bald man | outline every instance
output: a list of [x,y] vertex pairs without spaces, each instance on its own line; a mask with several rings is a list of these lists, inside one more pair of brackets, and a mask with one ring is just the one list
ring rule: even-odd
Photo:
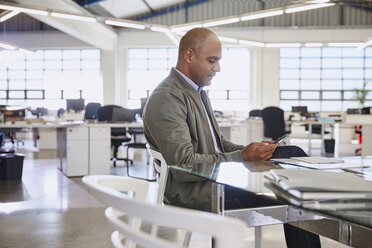
[[[221,44],[217,36],[209,30],[204,28],[196,28],[187,32],[180,41],[177,65],[171,71],[168,77],[163,80],[155,89],[148,100],[143,113],[144,131],[147,141],[151,148],[161,153],[168,165],[185,164],[212,164],[232,161],[241,162],[245,161],[266,160],[273,156],[274,150],[282,150],[278,157],[305,156],[302,150],[293,154],[293,149],[286,149],[270,142],[255,142],[245,146],[237,145],[226,140],[221,134],[209,100],[203,88],[210,85],[213,78],[220,69],[219,62],[221,58]],[[168,178],[165,194],[166,201],[173,205],[207,211],[211,211],[211,185],[209,181],[192,176],[186,177],[173,172]],[[265,205],[275,205],[275,202],[267,202],[261,199],[257,199],[255,195],[227,188],[226,200],[225,204],[226,208],[255,207]],[[291,230],[287,227],[286,232],[287,243],[295,241],[290,247],[301,247],[293,236],[305,237],[298,234],[297,229]],[[316,242],[302,247],[317,247],[320,238],[316,237]]]

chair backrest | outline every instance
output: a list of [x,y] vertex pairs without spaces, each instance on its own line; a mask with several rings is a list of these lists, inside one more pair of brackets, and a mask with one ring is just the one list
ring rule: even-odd
[[114,105],[107,105],[98,109],[97,113],[98,121],[108,121],[110,122],[121,121],[125,122],[126,121],[130,122],[135,121],[135,113],[134,111],[130,109],[126,109],[120,106]]
[[99,108],[101,108],[101,104],[100,103],[90,102],[92,103],[88,103],[85,108],[85,114],[84,119],[90,119],[92,120],[97,119],[97,113]]
[[261,110],[258,109],[254,109],[249,112],[249,117],[261,117]]
[[[158,191],[157,203],[159,204],[163,202],[165,190],[168,174],[168,166],[166,162],[161,153],[156,151],[152,149],[151,148],[147,142],[146,147],[147,149],[153,158],[154,159],[154,163],[155,169],[157,173]],[[160,163],[160,165],[158,164],[157,159]]]
[[59,108],[57,112],[57,116],[60,117],[61,117],[61,114],[62,116],[65,112],[65,109],[61,108]]
[[[122,239],[126,238],[125,245],[129,240],[143,247],[160,248],[171,248],[182,247],[178,244],[175,244],[171,241],[146,232],[133,223],[133,217],[154,225],[171,228],[188,230],[194,232],[211,235],[214,241],[214,248],[230,247],[243,248],[247,245],[244,239],[246,231],[246,226],[243,221],[210,213],[200,211],[146,203],[143,199],[143,194],[148,185],[148,182],[131,178],[119,176],[97,175],[83,177],[83,182],[88,185],[95,196],[106,204],[110,206],[105,212],[107,218],[116,231],[111,236],[113,243],[116,247],[124,247]],[[132,191],[134,198],[129,194],[121,193],[124,191]]]
[[285,131],[284,112],[283,110],[277,107],[267,107],[262,110],[261,113],[264,124],[264,136],[270,138],[275,139],[279,137],[280,137],[286,133]]

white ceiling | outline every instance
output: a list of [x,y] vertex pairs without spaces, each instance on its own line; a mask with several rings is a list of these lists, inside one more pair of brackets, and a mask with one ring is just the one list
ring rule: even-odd
[[[98,3],[98,4],[117,18],[125,18],[133,16],[147,13],[152,12],[143,0],[105,0]],[[183,0],[145,0],[150,7],[154,11],[170,6],[181,3],[187,2]]]

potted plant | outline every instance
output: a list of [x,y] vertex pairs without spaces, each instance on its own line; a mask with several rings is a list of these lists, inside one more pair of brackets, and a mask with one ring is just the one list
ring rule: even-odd
[[364,80],[362,88],[358,89],[358,88],[353,89],[354,95],[353,99],[357,100],[359,103],[359,107],[360,109],[363,108],[365,103],[368,92],[367,88],[368,82]]

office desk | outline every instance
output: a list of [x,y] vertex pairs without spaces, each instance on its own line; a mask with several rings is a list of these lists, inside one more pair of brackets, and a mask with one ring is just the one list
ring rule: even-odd
[[251,120],[237,121],[219,121],[218,124],[221,132],[224,137],[228,140],[236,144],[243,145],[247,145],[252,142],[261,142],[264,138],[264,128],[262,119],[249,119]]
[[365,156],[372,156],[372,138],[371,140],[372,134],[372,115],[346,115],[345,122],[349,124],[358,125],[362,125],[362,155]]
[[[221,213],[225,215],[242,219],[251,227],[287,223],[332,239],[347,245],[355,247],[370,247],[372,243],[372,210],[364,211],[355,211],[351,210],[345,211],[309,210],[282,203],[278,201],[278,206],[224,211],[220,209]],[[212,182],[217,183],[217,196],[223,189],[223,185],[228,185],[271,198],[275,199],[274,194],[263,184],[268,180],[263,177],[263,172],[275,168],[279,168],[273,162],[260,162],[240,163],[223,163],[215,165],[187,165],[169,166],[170,173],[174,170],[181,173],[191,174]],[[372,166],[372,157],[368,157],[363,159],[359,157],[352,157],[344,159],[353,163],[358,163]],[[364,171],[366,180],[372,181],[372,169],[367,167]],[[217,210],[223,201],[223,196],[221,201],[216,201]]]
[[[57,149],[57,140],[56,142],[57,137],[55,131],[57,128],[62,127],[66,128],[67,127],[77,126],[83,124],[83,122],[81,121],[77,121],[69,122],[65,121],[59,122],[48,122],[44,124],[40,123],[36,123],[28,124],[24,121],[17,121],[19,122],[12,123],[6,122],[8,123],[0,123],[0,130],[7,130],[14,131],[24,129],[28,129],[32,131],[33,138],[34,142],[34,146],[37,147],[37,137],[39,136],[40,132],[46,132],[46,136],[45,138],[43,134],[43,139],[47,140],[52,143],[51,147],[43,146],[39,148],[41,149]],[[50,134],[50,130],[54,132],[54,134]]]

